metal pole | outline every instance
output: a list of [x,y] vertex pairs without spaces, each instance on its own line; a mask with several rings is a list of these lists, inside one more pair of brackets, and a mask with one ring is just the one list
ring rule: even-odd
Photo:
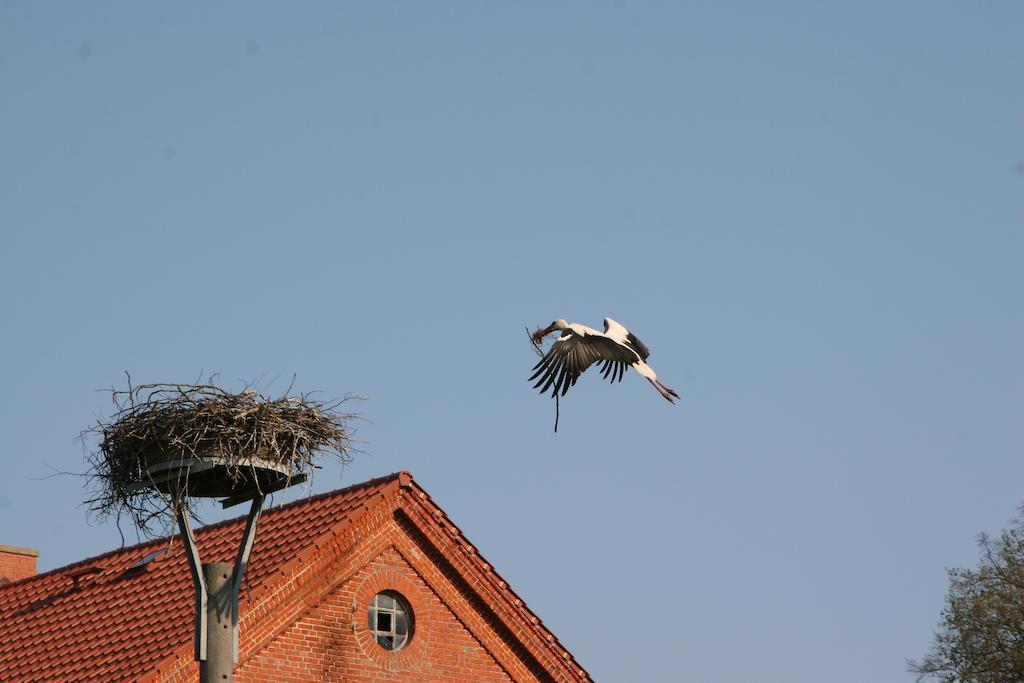
[[206,658],[200,663],[200,683],[230,683],[233,678],[233,633],[232,622],[235,609],[233,602],[233,567],[231,563],[203,563],[202,570],[208,596],[206,616],[207,627]]
[[258,522],[260,518],[265,495],[260,494],[255,496],[252,502],[246,526],[233,569],[233,574],[231,582],[231,604],[232,612],[231,616],[232,628],[232,661],[238,664],[239,656],[239,618],[238,607],[240,587],[246,571],[256,535]]
[[195,592],[194,643],[195,660],[200,661],[205,660],[206,656],[207,632],[207,603],[208,593],[203,574],[201,562],[193,531],[191,527],[191,521],[186,502],[182,499],[177,506],[177,515],[181,536],[193,581]]

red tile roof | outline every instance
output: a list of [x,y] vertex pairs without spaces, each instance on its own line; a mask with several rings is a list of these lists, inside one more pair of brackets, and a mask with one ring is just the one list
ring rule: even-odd
[[[163,539],[117,550],[0,587],[0,681],[110,681],[152,676],[157,665],[179,657],[192,658],[194,595],[191,578],[180,540]],[[401,505],[420,528],[445,537],[446,555],[460,570],[477,576],[483,600],[516,632],[528,636],[522,645],[533,655],[562,671],[567,680],[590,681],[588,674],[482,556],[406,471],[263,511],[242,590],[243,612],[246,599],[277,588],[289,571],[319,551],[346,526],[371,517],[381,504]],[[196,530],[197,542],[203,562],[233,562],[246,520],[241,517]],[[147,563],[132,567],[154,554],[161,555]],[[408,494],[402,503],[397,493]]]
[[[164,539],[120,549],[0,587],[0,681],[134,680],[179,646],[192,642],[194,607],[191,577],[180,541]],[[275,570],[337,524],[357,515],[384,491],[398,485],[398,473],[345,489],[266,510],[261,517],[256,545],[247,571],[243,593],[273,579]],[[197,530],[197,542],[204,562],[233,562],[246,518],[237,518]],[[149,553],[167,548],[167,554],[143,567],[129,569]]]

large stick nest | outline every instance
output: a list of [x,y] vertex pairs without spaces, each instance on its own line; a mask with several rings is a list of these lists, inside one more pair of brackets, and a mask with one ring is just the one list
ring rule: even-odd
[[235,394],[213,385],[175,384],[150,384],[110,391],[117,410],[109,419],[102,418],[82,436],[91,436],[100,443],[87,454],[89,487],[93,496],[88,502],[91,511],[102,517],[127,515],[146,536],[161,531],[150,527],[160,520],[164,528],[171,521],[166,513],[197,495],[189,491],[187,480],[177,482],[173,490],[157,490],[150,467],[197,458],[217,458],[226,488],[251,486],[252,458],[287,468],[289,478],[299,474],[311,475],[322,455],[329,455],[343,463],[351,461],[351,432],[347,423],[356,416],[339,410],[350,397],[331,401],[317,401],[306,395],[270,398],[250,389]]

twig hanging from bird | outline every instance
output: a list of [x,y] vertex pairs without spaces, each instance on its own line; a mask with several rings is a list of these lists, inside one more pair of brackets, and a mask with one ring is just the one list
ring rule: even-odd
[[[536,336],[540,329],[536,330],[534,333],[530,333],[529,328],[525,328],[528,337],[535,351],[540,358],[543,359],[544,353],[539,340]],[[559,397],[555,394],[555,404],[556,410],[554,426],[554,432],[557,433],[560,415]]]

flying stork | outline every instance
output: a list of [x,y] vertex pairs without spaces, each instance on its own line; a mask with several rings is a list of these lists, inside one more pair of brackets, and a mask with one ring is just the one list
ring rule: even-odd
[[645,377],[658,392],[671,403],[679,396],[676,392],[659,381],[653,369],[645,362],[650,353],[649,349],[636,337],[618,322],[606,317],[604,321],[604,333],[578,323],[569,324],[563,319],[554,320],[548,327],[534,332],[533,339],[538,345],[544,337],[555,330],[563,330],[560,337],[533,368],[534,372],[529,381],[539,378],[533,388],[539,388],[542,394],[553,387],[551,396],[564,395],[590,365],[598,361],[602,362],[603,377],[613,382],[621,380],[627,366],[634,368],[641,376]]

